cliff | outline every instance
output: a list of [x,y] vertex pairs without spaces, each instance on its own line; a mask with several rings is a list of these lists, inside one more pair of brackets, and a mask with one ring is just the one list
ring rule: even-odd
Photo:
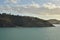
[[15,26],[22,27],[53,27],[53,25],[47,21],[45,20],[34,17],[24,16],[12,15],[4,13],[0,14],[0,27],[17,27]]

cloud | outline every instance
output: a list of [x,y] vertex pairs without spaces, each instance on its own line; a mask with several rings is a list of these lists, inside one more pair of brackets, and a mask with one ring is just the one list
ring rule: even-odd
[[18,0],[6,0],[5,3],[12,4],[17,4],[18,2]]
[[[32,6],[25,8],[25,6],[23,4],[22,6],[20,5],[14,6],[14,7],[7,5],[5,6],[0,6],[0,10],[1,12],[5,12],[15,14],[22,15],[33,16],[41,18],[46,19],[54,18],[59,19],[60,16],[56,16],[56,15],[60,15],[60,10],[59,12],[60,8],[54,8],[50,9],[43,7],[38,7],[40,8],[34,7],[30,7]],[[28,5],[27,4],[27,6],[28,6]],[[52,6],[51,5],[51,7],[52,7]]]
[[13,3],[17,3],[17,0],[9,0]]
[[[60,11],[59,10],[60,10],[60,6],[52,3],[45,3],[41,5],[35,2],[33,0],[31,4],[23,4],[23,5],[18,4],[18,0],[8,0],[6,1],[7,5],[3,6],[0,5],[0,12],[7,12],[7,13],[12,13],[12,14],[28,15],[28,16],[35,16],[41,18],[49,19],[49,18],[57,18],[57,19],[60,19],[58,18],[59,16],[57,17],[56,15],[60,15]],[[17,4],[17,5],[14,5],[14,4]],[[13,6],[11,6],[13,4]],[[54,17],[53,17],[54,16]],[[56,17],[55,17],[56,16]]]
[[12,11],[19,13],[24,13],[22,14],[27,13],[29,14],[30,13],[38,15],[43,15],[48,14],[50,15],[53,14],[51,15],[56,14],[60,14],[60,13],[59,9],[60,11],[60,6],[56,6],[56,5],[51,3],[45,4],[42,5],[44,6],[40,6],[40,5],[35,3],[34,1],[32,4],[28,5],[17,5],[13,6],[13,7],[9,5],[1,6],[0,5],[0,10],[4,11],[2,10],[6,11],[11,12],[14,12]]
[[[36,3],[33,1],[32,2],[32,3],[28,5],[16,5],[14,6],[13,4],[13,7],[8,4],[9,5],[1,6],[0,9],[1,10],[9,11],[8,10],[11,12],[14,11],[18,13],[28,13],[29,14],[30,13],[39,15],[40,13],[40,15],[43,14],[41,15],[50,14],[48,15],[53,14],[60,14],[60,13],[59,9],[60,11],[60,6],[58,6],[55,4],[49,3],[41,5]],[[2,7],[2,8],[1,9],[1,7]]]
[[10,0],[7,0],[7,3],[15,4],[16,2],[17,5],[14,6],[13,4],[13,8],[10,4],[8,4],[4,6],[0,6],[0,10],[2,10],[2,12],[8,12],[13,13],[11,12],[18,13],[22,14],[25,15],[29,14],[27,15],[31,14],[29,15],[33,14],[34,16],[47,15],[48,14],[49,15],[53,15],[57,14],[60,15],[60,11],[58,10],[60,10],[60,6],[56,5],[57,4],[49,3],[43,4],[41,5],[33,1],[32,2],[32,3],[27,5],[26,3],[26,5],[22,5],[17,4],[17,1],[18,0],[12,0],[14,1]]
[[54,5],[56,4],[49,3],[47,4],[43,4],[43,7],[50,9],[60,8],[60,6]]
[[[40,5],[39,4],[34,2],[33,0],[32,3],[28,4],[21,4],[23,5],[18,4],[18,0],[7,0],[4,2],[8,4],[6,5],[10,5],[13,6],[11,5],[16,6],[27,8],[40,8]],[[19,0],[19,1],[20,1],[21,0]]]
[[40,5],[34,2],[33,1],[31,5],[30,3],[30,7],[40,8]]
[[55,1],[60,1],[60,0],[51,0],[53,1],[57,2]]
[[27,5],[24,5],[25,8],[40,8],[40,5],[39,4],[34,2],[33,0],[32,3]]

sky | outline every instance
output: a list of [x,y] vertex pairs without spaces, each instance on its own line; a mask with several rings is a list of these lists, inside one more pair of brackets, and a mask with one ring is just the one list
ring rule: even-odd
[[0,13],[6,12],[4,13],[10,13],[16,15],[29,16],[39,17],[38,18],[49,20],[47,19],[56,19],[60,20],[60,0],[0,0]]

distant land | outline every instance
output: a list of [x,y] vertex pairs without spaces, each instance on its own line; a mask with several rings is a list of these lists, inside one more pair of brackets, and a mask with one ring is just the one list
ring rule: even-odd
[[60,20],[54,19],[48,19],[50,20],[46,20],[48,21],[52,24],[60,24]]
[[0,15],[0,27],[54,27],[54,25],[53,25],[47,21],[36,17],[24,16],[14,15],[3,13],[1,14]]

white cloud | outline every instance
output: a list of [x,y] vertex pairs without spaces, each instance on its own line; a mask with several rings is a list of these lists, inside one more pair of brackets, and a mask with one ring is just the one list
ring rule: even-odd
[[27,8],[40,8],[40,5],[34,2],[32,2],[32,3],[28,5],[24,5],[26,9]]
[[17,3],[17,0],[11,0],[12,3]]
[[50,3],[47,4],[43,4],[43,7],[50,9],[54,9],[58,7],[54,4]]
[[18,7],[29,8],[38,8],[42,7],[38,4],[34,2],[31,3],[31,4],[19,5],[15,5]]
[[55,5],[57,4],[47,3],[49,4],[43,4],[43,7],[50,9],[60,8],[60,6]]
[[51,0],[53,1],[57,2],[55,1],[60,1],[60,0]]
[[[13,7],[8,4],[9,5],[4,6],[0,6],[0,12],[2,9],[2,12],[9,12],[13,13],[11,12],[18,13],[25,15],[29,15],[28,16],[30,15],[30,17],[32,13],[32,16],[35,16],[43,18],[45,17],[46,20],[48,16],[48,20],[50,18],[54,17],[52,18],[55,18],[55,16],[53,17],[53,15],[60,15],[60,11],[58,10],[60,10],[60,6],[58,6],[55,4],[51,3],[43,4],[43,7],[41,4],[41,6],[38,4],[34,2],[30,3],[32,4],[26,5],[16,5]],[[13,3],[16,4],[17,2],[17,0],[10,0],[6,1],[9,3]],[[52,16],[50,16],[51,14]],[[56,18],[58,18],[57,16]],[[49,11],[49,9],[50,9],[50,10]],[[47,14],[48,14],[48,15],[47,16]],[[42,16],[41,17],[41,15],[42,15]]]
[[13,3],[11,4],[17,4],[18,2],[18,0],[6,0],[5,3],[11,3],[9,4]]
[[[46,8],[45,10],[44,7],[42,11],[42,8],[26,8],[18,6],[16,7],[11,7],[7,5],[8,6],[0,6],[0,12],[2,9],[2,12],[12,13],[13,14],[14,13],[15,14],[19,13],[21,15],[33,16],[38,17],[44,19],[48,19],[53,18],[60,19],[60,11],[59,12],[60,9],[57,9],[49,10]],[[59,16],[55,16],[55,15],[59,15]],[[47,16],[47,14],[48,14],[48,15]]]
[[34,2],[32,2],[31,6],[30,4],[31,7],[40,8],[40,5]]

